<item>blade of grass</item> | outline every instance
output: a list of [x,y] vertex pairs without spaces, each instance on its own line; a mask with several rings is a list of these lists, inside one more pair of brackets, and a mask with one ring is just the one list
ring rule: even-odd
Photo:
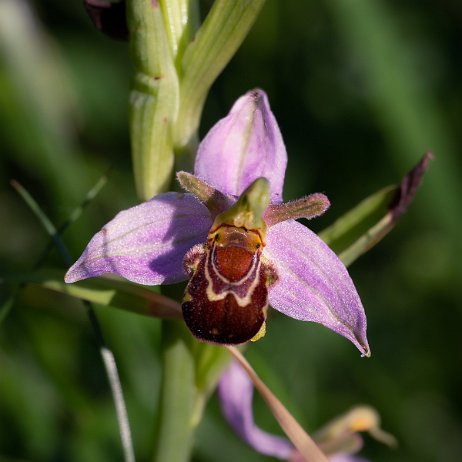
[[[125,402],[114,356],[111,350],[107,347],[101,327],[91,303],[84,301],[89,319],[95,335],[100,353],[109,383],[115,407],[124,456],[125,462],[135,462],[131,433]],[[67,266],[71,265],[72,260],[66,247],[60,237],[56,228],[26,189],[16,181],[12,181],[11,184],[36,216],[57,247],[64,261]]]
[[[98,194],[107,182],[109,172],[110,168],[104,175],[100,177],[93,187],[86,195],[84,199],[71,213],[68,219],[56,231],[56,236],[60,235],[73,223],[78,219],[84,210]],[[15,287],[8,295],[6,295],[0,303],[0,324],[6,318],[15,302],[17,294],[19,293],[19,288]],[[56,237],[53,235],[46,247],[32,268],[37,269],[41,267],[42,264],[52,249],[56,244]],[[18,183],[13,180],[12,183],[13,187],[21,189],[25,200],[26,196],[30,202],[32,198]],[[48,229],[52,230],[54,227],[44,214],[42,214],[42,219],[46,220]],[[20,285],[28,280],[21,280]],[[77,297],[83,299],[85,297]]]
[[51,250],[55,245],[65,260],[65,265],[72,265],[72,260],[64,245],[59,237],[73,223],[80,217],[84,210],[92,201],[106,184],[108,179],[109,169],[108,172],[100,177],[92,188],[88,192],[81,203],[73,210],[66,221],[57,229],[48,218],[41,210],[27,191],[15,180],[10,180],[13,187],[34,212],[51,237],[50,243],[46,247],[34,266],[34,268],[39,268]]
[[[107,183],[110,170],[110,167],[107,172],[99,178],[93,187],[88,192],[81,203],[73,210],[66,221],[59,227],[55,231],[56,236],[52,234],[50,241],[38,259],[34,268],[39,268],[50,252],[52,248],[56,245],[56,237],[60,236],[81,216],[84,210],[93,200]],[[70,263],[66,262],[66,266],[72,264],[72,260]]]
[[51,238],[53,243],[57,248],[63,259],[65,264],[69,267],[72,263],[72,259],[67,249],[58,234],[57,230],[53,224],[48,218],[30,194],[20,183],[15,180],[11,180],[10,184],[14,188],[38,219]]
[[[16,299],[18,291],[17,287],[16,287],[12,289],[11,288],[11,293],[6,293],[4,297],[0,302],[0,325],[9,313]],[[4,281],[0,281],[1,284]]]

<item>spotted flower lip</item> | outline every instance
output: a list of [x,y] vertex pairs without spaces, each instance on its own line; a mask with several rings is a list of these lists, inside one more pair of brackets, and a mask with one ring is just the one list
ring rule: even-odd
[[[269,261],[277,273],[279,280],[269,288],[269,304],[275,309],[295,319],[320,323],[350,340],[366,356],[370,355],[366,334],[366,318],[359,296],[344,265],[329,247],[315,234],[293,218],[311,218],[324,212],[329,205],[328,198],[319,193],[282,205],[282,192],[287,161],[287,155],[281,133],[270,108],[266,94],[257,88],[238,99],[227,116],[218,122],[209,132],[199,146],[193,174],[224,202],[232,204],[241,193],[259,177],[269,180],[270,202],[263,216],[268,226],[263,257]],[[71,283],[83,279],[113,273],[140,284],[153,285],[176,283],[187,279],[183,266],[183,259],[190,248],[205,242],[215,217],[212,207],[192,194],[167,192],[157,195],[148,201],[121,212],[94,236],[81,256],[66,274],[65,281]]]

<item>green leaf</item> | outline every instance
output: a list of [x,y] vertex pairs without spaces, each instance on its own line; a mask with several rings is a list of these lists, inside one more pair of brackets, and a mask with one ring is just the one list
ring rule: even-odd
[[146,316],[168,319],[182,319],[180,304],[149,289],[123,281],[102,278],[86,280],[78,283],[68,284],[64,283],[64,272],[59,270],[42,270],[8,278],[13,282],[17,282],[35,285],[99,305],[121,309]]
[[166,33],[172,54],[175,58],[175,63],[181,64],[181,60],[185,48],[189,42],[192,34],[196,31],[200,23],[198,0],[159,0],[160,7],[162,12]]
[[194,39],[188,46],[185,51],[182,63],[183,76],[181,80],[180,95],[180,106],[174,134],[175,147],[180,150],[191,143],[198,128],[202,110],[208,91],[215,80],[234,55],[246,36],[257,17],[264,3],[264,0],[216,0]]
[[395,225],[402,214],[406,212],[413,199],[433,156],[431,152],[427,152],[416,166],[408,172],[397,186],[389,186],[382,189],[362,201],[355,207],[341,217],[329,227],[322,231],[319,235],[338,255],[347,267],[360,256],[377,244]]
[[338,219],[330,226],[319,233],[319,237],[324,240],[347,266],[350,264],[380,240],[380,228],[386,228],[391,219],[389,212],[388,205],[397,191],[397,187],[390,186],[380,190],[362,201],[356,206]]

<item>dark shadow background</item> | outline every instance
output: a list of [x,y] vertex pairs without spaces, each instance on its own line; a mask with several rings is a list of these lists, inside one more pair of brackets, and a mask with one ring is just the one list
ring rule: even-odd
[[[269,0],[249,36],[213,88],[204,111],[201,136],[226,112],[239,95],[257,86],[266,90],[290,154],[284,198],[291,199],[315,191],[325,192],[333,203],[329,212],[309,225],[318,232],[366,196],[386,185],[397,182],[429,148],[436,156],[412,207],[392,233],[382,243],[352,265],[350,271],[367,310],[372,358],[363,360],[350,343],[321,327],[298,322],[273,312],[266,337],[248,350],[248,357],[275,392],[309,432],[358,403],[369,403],[380,411],[384,428],[397,437],[401,445],[393,451],[366,437],[365,455],[375,461],[459,461],[462,450],[461,300],[462,260],[461,231],[462,5],[458,0],[314,0],[307,2]],[[0,6],[0,273],[28,272],[48,241],[36,219],[8,184],[15,177],[32,193],[55,223],[60,225],[109,166],[113,167],[108,184],[64,237],[75,259],[95,232],[120,210],[136,203],[129,153],[127,110],[130,70],[127,44],[108,39],[93,29],[79,1],[40,0],[32,2],[34,14],[5,0]],[[122,460],[116,422],[109,390],[83,307],[77,301],[29,286],[22,291],[12,311],[0,326],[0,461],[75,461],[98,462]],[[150,460],[159,374],[158,356],[159,322],[119,311],[97,308],[107,339],[117,358],[123,382],[138,461]],[[198,432],[194,461],[267,461],[246,447],[229,430],[213,397]],[[258,422],[269,431],[279,432],[278,426],[257,397],[255,409]],[[58,255],[52,253],[46,265],[63,267]]]

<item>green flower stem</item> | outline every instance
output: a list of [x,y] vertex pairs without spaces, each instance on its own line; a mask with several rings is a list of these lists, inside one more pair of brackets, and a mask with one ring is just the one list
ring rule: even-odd
[[172,123],[176,118],[179,94],[179,85],[172,52],[163,20],[163,15],[159,3],[152,0],[129,0],[127,4],[127,15],[130,34],[130,42],[135,74],[133,79],[130,97],[130,129],[132,154],[135,180],[139,197],[146,200],[158,193],[168,189],[173,172],[174,158],[172,135]]
[[162,374],[154,452],[154,462],[185,462],[189,460],[193,442],[194,421],[193,416],[197,394],[195,385],[194,340],[183,323],[172,321],[163,321],[161,347]]
[[201,420],[204,408],[208,398],[215,388],[223,369],[227,366],[231,358],[228,351],[224,347],[197,342],[182,322],[174,321],[163,321],[161,348],[162,376],[155,441],[154,456],[153,461],[158,462],[185,462],[189,460],[194,438],[195,429]]
[[179,113],[175,125],[174,140],[177,150],[192,143],[199,125],[201,112],[208,92],[213,82],[233,56],[247,34],[257,17],[265,0],[216,0],[195,38],[186,48],[182,62],[183,73],[181,80]]
[[198,424],[201,420],[204,407],[209,396],[214,391],[222,373],[229,363],[231,359],[229,352],[225,347],[198,342],[195,351],[196,377],[196,386],[199,391],[193,415],[193,422]]
[[[248,32],[265,0],[217,0],[194,40],[189,40],[197,25],[197,0],[128,0],[127,5],[130,40],[135,71],[130,98],[130,129],[135,180],[140,198],[147,199],[169,187],[174,163],[174,149],[178,155],[180,164],[191,160],[197,141],[197,131],[202,108],[210,86],[234,54]],[[163,321],[161,348],[162,374],[154,454],[154,461],[184,462],[190,459],[194,431],[201,418],[206,399],[215,386],[222,370],[230,358],[224,348],[208,345],[199,345],[181,322]]]
[[159,0],[160,6],[163,16],[168,40],[172,54],[175,58],[175,63],[179,64],[176,71],[180,71],[180,65],[184,50],[189,42],[191,37],[195,32],[199,26],[199,8],[197,0]]

